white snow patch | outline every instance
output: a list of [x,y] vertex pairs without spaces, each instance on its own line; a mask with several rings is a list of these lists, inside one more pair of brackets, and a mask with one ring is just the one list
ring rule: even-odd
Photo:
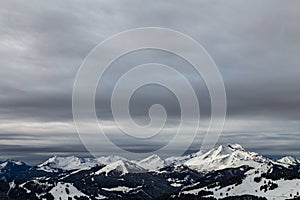
[[51,189],[49,193],[50,193],[54,196],[54,200],[66,199],[67,200],[70,196],[70,198],[79,197],[88,197],[86,198],[90,199],[89,196],[88,196],[80,191],[70,183],[64,183],[58,182],[56,186]]
[[28,180],[27,182],[21,184],[20,183],[20,187],[24,189],[26,192],[26,193],[30,193],[32,191],[28,189],[25,187],[25,184],[28,183]]
[[98,194],[97,198],[96,196],[95,198],[100,200],[101,199],[107,199],[108,197]]
[[181,187],[183,185],[179,183],[171,183],[170,185],[173,187]]
[[115,191],[119,192],[128,193],[128,192],[136,190],[142,188],[142,186],[139,186],[135,188],[131,188],[124,186],[117,186],[119,187],[109,188],[102,188],[103,190],[110,191]]

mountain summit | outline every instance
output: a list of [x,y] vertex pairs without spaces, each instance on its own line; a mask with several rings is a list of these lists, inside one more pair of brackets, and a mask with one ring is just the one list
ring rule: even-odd
[[245,165],[255,168],[259,166],[266,165],[269,163],[269,160],[253,152],[249,152],[244,149],[241,145],[235,144],[224,145],[226,146],[221,145],[210,150],[202,154],[198,154],[198,155],[186,161],[184,164],[185,165],[191,168],[202,172],[215,170],[219,170],[227,168],[234,168],[239,167]]
[[153,155],[152,155],[148,157],[137,162],[137,164],[141,166],[146,169],[151,170],[157,170],[164,167],[166,163],[164,163],[166,162],[157,155],[155,154]]

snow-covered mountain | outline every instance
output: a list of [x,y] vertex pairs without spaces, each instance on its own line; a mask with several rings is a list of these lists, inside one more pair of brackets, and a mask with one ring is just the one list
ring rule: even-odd
[[106,156],[100,157],[96,159],[95,159],[97,163],[99,163],[103,165],[106,165],[120,160],[127,161],[127,159],[126,158],[114,155],[110,155],[112,156]]
[[165,167],[166,164],[164,160],[159,157],[159,156],[155,154],[153,155],[152,155],[148,157],[137,162],[137,164],[145,169],[150,170],[157,170],[162,168]]
[[46,172],[58,172],[58,170],[68,171],[68,170],[89,169],[96,166],[105,165],[115,162],[119,160],[126,160],[128,159],[119,156],[111,155],[113,156],[108,156],[96,158],[97,159],[89,158],[81,158],[73,156],[68,156],[64,157],[60,156],[55,156],[50,158],[46,161],[36,166],[38,170],[42,170]]
[[7,160],[3,161],[0,161],[0,180],[5,180],[10,179],[16,175],[17,174],[25,170],[28,170],[30,167],[23,162],[14,160]]
[[100,199],[217,199],[259,199],[290,199],[300,197],[300,163],[298,159],[288,156],[275,161],[253,152],[246,151],[240,144],[230,144],[216,147],[206,152],[201,151],[188,155],[163,159],[157,155],[153,155],[138,161],[128,159],[114,155],[97,158],[81,158],[73,156],[63,157],[55,156],[36,166],[31,167],[22,162],[9,160],[0,162],[0,197],[7,196],[11,199],[21,200],[34,199],[89,199],[93,200]]
[[6,160],[4,161],[0,161],[0,170],[4,169],[11,166],[22,166],[27,165],[23,162],[14,160]]
[[113,172],[117,172],[120,176],[130,173],[143,173],[147,171],[143,168],[130,161],[118,160],[118,161],[111,163],[102,168],[96,172],[95,171],[95,175],[98,175],[104,173],[106,176]]
[[244,149],[241,145],[235,144],[232,144],[223,146],[221,145],[212,149],[205,153],[201,152],[198,153],[193,157],[182,163],[190,168],[191,168],[201,172],[205,172],[215,170],[220,170],[228,168],[236,168],[245,165],[249,166],[264,172],[269,169],[270,160],[253,152],[249,152]]
[[288,166],[300,164],[300,160],[294,157],[290,156],[284,156],[286,157],[282,157],[282,158],[277,160],[278,163],[283,164],[286,166]]
[[99,164],[93,159],[87,158],[79,158],[74,156],[62,157],[55,156],[48,159],[48,160],[41,164],[37,165],[37,166],[39,170],[43,170],[47,172],[58,172],[56,171],[60,169],[63,170],[73,170],[85,168],[90,168],[95,166]]

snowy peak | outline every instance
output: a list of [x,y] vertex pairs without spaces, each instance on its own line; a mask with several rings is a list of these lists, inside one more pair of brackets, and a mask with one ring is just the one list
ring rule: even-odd
[[27,166],[24,162],[13,160],[7,160],[3,161],[0,161],[0,170],[8,167],[23,166]]
[[241,154],[243,154],[248,155],[248,154],[242,146],[238,144],[229,144],[227,145],[221,145],[210,150],[204,154],[204,157],[209,157],[213,158],[215,157],[229,155],[233,153],[238,152]]
[[221,145],[218,147],[214,148],[203,154],[204,159],[205,158],[209,158],[213,160],[215,159],[227,157],[235,157],[244,160],[255,159],[260,156],[257,153],[251,152],[246,151],[241,145],[235,144],[230,144],[226,145]]
[[94,159],[90,158],[81,158],[74,156],[68,156],[64,157],[56,156],[50,158],[46,161],[43,163],[38,165],[36,169],[41,170],[48,172],[58,172],[58,170],[62,170],[64,171],[82,169],[88,169],[96,166],[105,165],[115,162],[119,160],[128,160],[124,158],[119,156],[111,155],[113,156],[107,156]]
[[200,171],[206,171],[219,170],[227,168],[234,168],[239,167],[245,165],[256,168],[259,166],[265,171],[267,167],[268,159],[264,158],[256,153],[251,152],[247,152],[241,145],[235,144],[228,144],[230,145],[220,146],[216,147],[204,153],[187,160],[184,164],[185,165],[193,169]]
[[120,160],[127,161],[127,159],[126,158],[114,155],[110,155],[112,156],[106,156],[100,157],[96,159],[97,162],[103,165],[107,165]]
[[0,161],[0,180],[5,180],[9,179],[19,173],[26,170],[32,168],[23,162],[14,160],[7,160],[5,161]]
[[143,168],[130,161],[118,160],[118,161],[111,163],[102,168],[96,172],[95,171],[95,175],[103,174],[104,173],[107,177],[110,173],[115,172],[122,176],[128,173],[142,173],[147,171]]
[[281,159],[277,160],[277,162],[288,165],[295,165],[300,164],[300,160],[299,160],[294,157],[290,156],[287,156],[283,157]]
[[158,156],[159,155],[153,154],[155,155],[152,155],[144,159],[137,162],[137,164],[145,169],[150,170],[156,170],[164,167],[165,165],[165,161]]
[[90,168],[95,166],[98,164],[95,160],[87,158],[84,159],[73,156],[70,156],[64,157],[55,156],[48,159],[48,160],[41,164],[37,166],[39,168],[38,169],[49,172],[54,172],[58,170],[58,169],[65,170],[72,170],[86,168]]
[[227,146],[233,150],[237,150],[244,151],[246,150],[239,144],[228,144]]
[[[221,145],[214,148],[210,150],[205,152],[203,151],[202,150],[192,154],[178,157],[170,157],[165,159],[166,165],[174,165],[172,166],[180,165],[184,164],[182,165],[192,166],[191,168],[195,169],[194,168],[193,166],[198,165],[202,165],[203,162],[209,162],[223,158],[228,157],[232,154],[236,154],[241,156],[243,158],[243,154],[248,156],[248,154],[242,146],[238,144],[229,144],[227,145]],[[257,155],[254,153],[252,153],[251,157]]]

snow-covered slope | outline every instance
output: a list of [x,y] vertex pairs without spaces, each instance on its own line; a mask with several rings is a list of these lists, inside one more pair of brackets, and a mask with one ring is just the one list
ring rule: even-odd
[[80,197],[85,197],[86,199],[90,199],[87,195],[78,190],[77,188],[72,185],[74,184],[67,183],[63,183],[57,182],[59,183],[48,192],[53,195],[54,199],[54,200],[71,199],[76,199]]
[[137,164],[145,169],[150,170],[156,170],[164,167],[165,165],[165,161],[158,156],[159,155],[153,154],[155,155],[152,155],[144,159],[137,162]]
[[[234,185],[230,185],[222,188],[219,187],[211,188],[206,187],[182,192],[182,193],[187,194],[196,194],[200,191],[211,191],[214,197],[218,198],[222,198],[225,196],[232,196],[249,195],[253,195],[267,198],[268,199],[284,200],[299,195],[300,185],[300,179],[288,180],[276,180],[276,181],[263,178],[259,181],[254,181],[255,177],[259,177],[258,174],[253,174],[246,177],[241,184]],[[262,189],[262,185],[272,185],[276,184],[276,188],[267,190]]]
[[[213,194],[212,196],[216,198],[223,198],[226,196],[232,196],[251,195],[264,197],[268,199],[286,199],[299,196],[300,188],[300,180],[294,170],[286,168],[292,165],[295,167],[300,164],[299,160],[292,157],[284,157],[276,161],[261,156],[256,153],[246,151],[241,145],[233,145],[219,146],[201,155],[192,158],[184,163],[187,167],[203,172],[210,172],[216,170],[235,168],[243,166],[249,166],[255,168],[245,172],[246,177],[241,176],[241,180],[234,184],[229,181],[226,186],[221,186],[217,184],[193,189],[193,187],[182,192],[182,194],[193,194],[197,195],[199,191],[209,191]],[[285,173],[287,180],[277,177],[280,176],[284,176]]]
[[105,175],[109,175],[109,173],[113,172],[117,172],[121,175],[124,175],[128,173],[142,173],[147,171],[143,168],[134,163],[129,161],[119,160],[118,161],[111,163],[102,168],[96,172],[95,171],[95,175],[99,175],[100,174],[105,173]]
[[188,166],[189,168],[197,170],[202,172],[206,172],[215,170],[219,170],[227,168],[234,168],[242,166],[247,165],[256,169],[260,169],[264,171],[268,170],[270,161],[254,152],[247,152],[241,145],[235,144],[228,144],[230,145],[220,146],[216,147],[205,153],[198,153],[198,155],[184,162],[184,165]]

